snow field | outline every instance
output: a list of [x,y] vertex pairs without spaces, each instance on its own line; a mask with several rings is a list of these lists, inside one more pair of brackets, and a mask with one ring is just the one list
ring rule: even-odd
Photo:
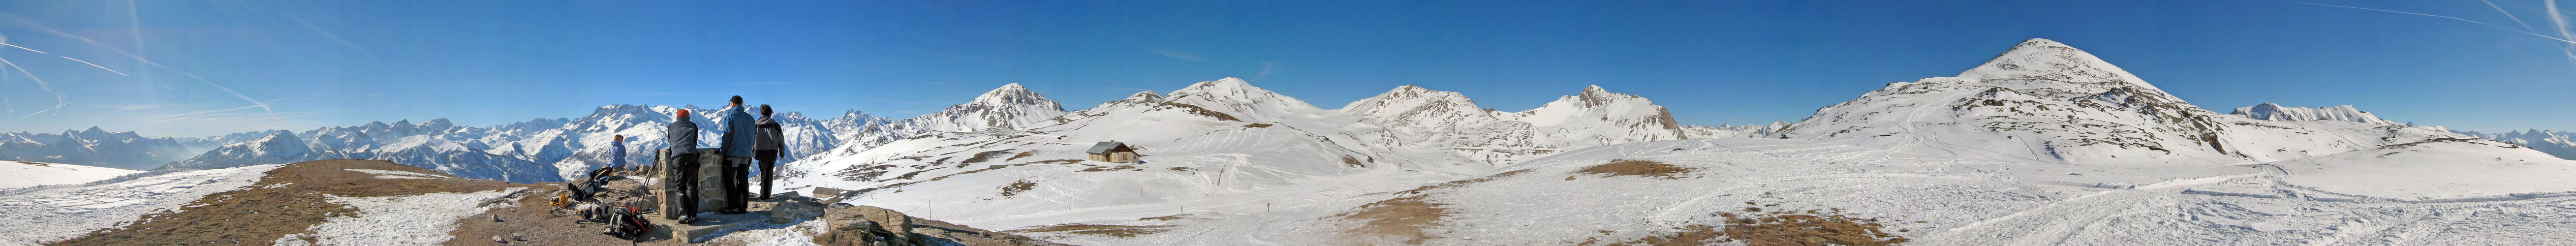
[[76,184],[107,179],[129,174],[137,173],[142,171],[80,165],[43,163],[12,161],[0,161],[0,173],[10,174],[11,178],[0,179],[0,190],[6,190],[46,185]]
[[97,229],[117,227],[149,214],[185,210],[181,206],[210,194],[239,189],[256,182],[268,172],[282,165],[258,165],[235,168],[171,172],[138,177],[113,179],[74,186],[48,186],[0,193],[0,228],[10,228],[12,233],[0,233],[0,244],[34,244],[76,237]]
[[[428,245],[444,243],[454,237],[448,234],[456,230],[456,221],[497,207],[479,206],[482,201],[499,198],[527,188],[511,188],[511,189],[465,193],[434,193],[406,196],[366,197],[345,197],[328,195],[328,201],[354,207],[359,211],[353,216],[335,217],[309,228],[311,233],[285,235],[273,242],[280,245],[307,245],[301,238],[308,237],[316,239],[315,245]],[[517,203],[495,203],[494,206],[513,207]]]

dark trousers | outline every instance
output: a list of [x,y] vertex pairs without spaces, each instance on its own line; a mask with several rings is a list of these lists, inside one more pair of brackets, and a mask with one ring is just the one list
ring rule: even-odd
[[690,216],[701,212],[699,206],[700,197],[698,185],[699,181],[701,164],[697,161],[694,154],[673,155],[673,161],[668,162],[678,173],[669,178],[671,183],[677,186],[672,193],[676,193],[678,203],[681,211],[675,211],[679,215]]
[[776,173],[776,161],[780,153],[778,150],[758,150],[754,156],[759,162],[759,169],[761,180],[761,188],[757,194],[760,200],[768,200],[772,198],[774,184]]
[[727,159],[726,167],[723,176],[726,190],[727,202],[731,205],[724,212],[730,214],[746,213],[749,195],[747,182],[750,160],[743,158],[735,157]]

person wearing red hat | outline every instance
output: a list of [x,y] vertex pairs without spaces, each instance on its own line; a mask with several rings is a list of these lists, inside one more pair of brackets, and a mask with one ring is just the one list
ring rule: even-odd
[[699,131],[688,110],[679,109],[673,121],[666,129],[666,138],[671,155],[668,164],[678,172],[668,180],[677,186],[674,192],[681,211],[673,211],[681,215],[679,223],[693,223],[698,220],[694,215],[700,212],[698,204],[703,194],[698,194],[699,172],[700,165],[696,160]]

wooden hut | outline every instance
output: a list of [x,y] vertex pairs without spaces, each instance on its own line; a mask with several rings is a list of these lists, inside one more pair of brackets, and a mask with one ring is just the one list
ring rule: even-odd
[[1110,141],[1104,141],[1097,143],[1088,150],[1089,160],[1098,161],[1120,163],[1131,163],[1136,162],[1139,156],[1131,146],[1120,142]]

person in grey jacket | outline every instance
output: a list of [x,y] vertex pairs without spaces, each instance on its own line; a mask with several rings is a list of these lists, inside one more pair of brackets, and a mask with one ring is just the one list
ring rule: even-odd
[[758,129],[755,159],[759,161],[759,169],[761,180],[761,188],[757,194],[759,200],[771,200],[774,185],[777,160],[780,156],[783,148],[783,129],[773,118],[770,106],[764,104],[759,107],[761,116],[755,125]]
[[724,121],[725,125],[722,142],[723,154],[727,156],[723,175],[727,199],[729,205],[722,212],[729,214],[745,213],[748,203],[748,171],[755,147],[757,131],[754,118],[746,112],[741,96],[734,96],[729,102]]
[[699,165],[696,159],[699,128],[692,122],[689,111],[685,109],[677,110],[675,119],[666,129],[666,139],[672,157],[664,163],[678,172],[668,181],[677,186],[675,192],[677,197],[674,201],[680,205],[680,211],[672,211],[682,215],[679,219],[679,223],[694,223],[697,219],[693,216],[701,211],[696,201],[701,200],[701,194],[698,194]]

